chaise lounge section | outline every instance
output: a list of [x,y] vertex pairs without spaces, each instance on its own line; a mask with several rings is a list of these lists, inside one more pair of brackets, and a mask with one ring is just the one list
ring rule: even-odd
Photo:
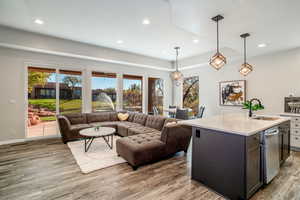
[[151,163],[160,160],[169,156],[175,153],[182,151],[187,152],[190,141],[192,131],[190,127],[177,124],[172,124],[170,125],[166,124],[161,131],[157,131],[139,134],[127,137],[120,139],[116,141],[118,155],[126,159],[133,168],[133,169],[137,169],[138,167],[147,163]]
[[116,148],[117,154],[125,159],[135,169],[143,164],[154,162],[180,151],[187,151],[190,141],[192,132],[190,127],[179,124],[176,119],[167,118],[160,116],[156,116],[139,113],[128,113],[129,117],[124,121],[119,121],[117,112],[101,112],[99,113],[86,113],[80,114],[58,115],[57,118],[63,142],[66,143],[69,141],[76,140],[84,137],[79,134],[79,130],[95,126],[99,126],[112,127],[116,129],[116,133],[123,138],[116,140]]

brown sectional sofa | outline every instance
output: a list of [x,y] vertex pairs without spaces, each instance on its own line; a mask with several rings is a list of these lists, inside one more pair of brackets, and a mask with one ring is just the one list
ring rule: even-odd
[[116,149],[117,153],[129,162],[134,169],[141,165],[159,160],[170,155],[180,151],[187,151],[189,145],[192,132],[190,127],[175,123],[170,123],[178,120],[160,116],[156,116],[137,113],[129,113],[129,118],[125,121],[118,121],[117,112],[100,112],[98,113],[70,114],[68,115],[58,115],[57,118],[63,142],[66,143],[73,140],[84,138],[79,133],[80,130],[98,125],[115,128],[117,134],[124,137],[116,141]]

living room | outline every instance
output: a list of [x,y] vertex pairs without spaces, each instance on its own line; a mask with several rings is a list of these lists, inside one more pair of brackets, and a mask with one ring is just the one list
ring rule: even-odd
[[[1,64],[0,83],[2,116],[0,122],[2,130],[0,136],[0,199],[209,199],[300,199],[299,187],[300,139],[297,120],[300,120],[298,77],[300,70],[300,44],[298,23],[300,3],[296,1],[270,0],[260,1],[230,0],[222,2],[203,0],[189,0],[184,2],[176,0],[132,1],[103,0],[90,2],[15,0],[2,0],[0,4],[0,56]],[[268,170],[267,141],[264,135],[276,126],[279,135],[276,141],[279,145],[277,173],[269,181]],[[241,137],[246,150],[252,138],[260,138],[256,148],[251,149],[251,156],[243,158],[245,165],[230,165],[221,158],[226,158],[234,163],[240,163],[226,154],[235,155],[239,143],[232,135]],[[239,190],[238,174],[231,169],[240,169],[242,174],[251,173],[240,182],[250,184]],[[220,177],[221,169],[217,165],[228,172]],[[224,186],[231,183],[233,190]],[[198,160],[202,160],[204,164],[198,164]]]

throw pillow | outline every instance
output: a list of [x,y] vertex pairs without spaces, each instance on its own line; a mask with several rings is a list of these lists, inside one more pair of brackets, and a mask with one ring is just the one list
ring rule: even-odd
[[117,115],[119,120],[122,121],[126,121],[128,119],[129,115],[128,113],[118,113],[118,115]]

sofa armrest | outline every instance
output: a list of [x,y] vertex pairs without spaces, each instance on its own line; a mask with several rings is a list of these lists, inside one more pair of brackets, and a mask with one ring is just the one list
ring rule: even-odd
[[65,143],[67,142],[69,133],[71,128],[71,124],[67,117],[60,115],[58,115],[57,118],[59,128],[62,138],[63,142]]
[[190,141],[192,134],[192,127],[176,123],[176,124],[169,125],[165,125],[161,133],[161,141],[165,143],[167,147],[167,150],[168,154],[177,153],[175,152],[184,151],[186,152],[190,143]]

